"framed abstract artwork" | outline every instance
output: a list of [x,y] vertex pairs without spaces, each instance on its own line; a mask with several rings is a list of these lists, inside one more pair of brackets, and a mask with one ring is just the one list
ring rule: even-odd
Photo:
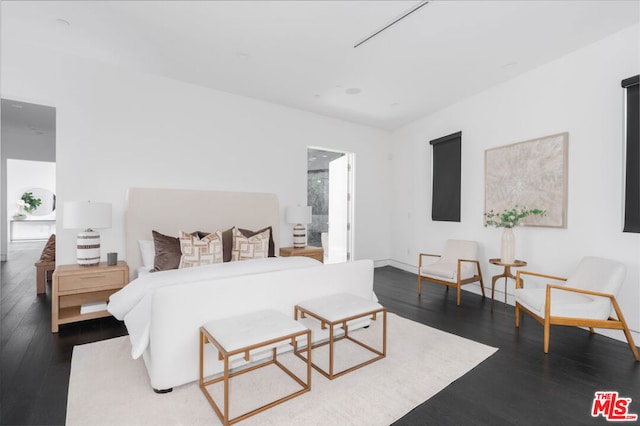
[[553,135],[485,150],[485,212],[492,210],[498,212],[518,206],[530,209],[543,209],[547,211],[546,216],[530,216],[520,221],[521,225],[566,228],[567,222],[568,132]]

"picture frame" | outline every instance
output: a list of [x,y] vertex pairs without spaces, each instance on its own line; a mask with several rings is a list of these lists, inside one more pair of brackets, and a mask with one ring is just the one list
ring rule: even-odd
[[520,225],[563,228],[567,228],[568,151],[568,132],[564,132],[490,149],[485,150],[485,212],[493,211],[498,212],[517,206],[530,209],[543,209],[547,212],[545,216],[530,216],[520,221]]

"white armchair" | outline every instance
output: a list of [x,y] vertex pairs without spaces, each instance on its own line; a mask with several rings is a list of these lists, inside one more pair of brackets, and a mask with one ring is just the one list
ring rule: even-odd
[[[625,277],[625,267],[621,262],[595,257],[584,257],[572,275],[566,278],[519,270],[516,275],[515,306],[516,327],[520,326],[520,311],[525,311],[544,326],[544,353],[548,353],[550,325],[587,326],[593,334],[595,328],[602,328],[623,330],[635,359],[640,362],[639,354],[616,299]],[[552,279],[559,284],[548,284],[543,288],[523,288],[521,275],[528,275]],[[615,311],[615,317],[611,316],[612,310]]]
[[[420,298],[423,280],[451,287],[457,288],[457,305],[460,306],[461,286],[463,285],[479,281],[481,288],[483,299],[485,296],[484,287],[479,263],[477,259],[477,251],[478,247],[477,242],[473,241],[457,240],[447,240],[441,255],[420,253],[419,257],[418,278],[418,293]],[[435,257],[439,257],[438,261],[428,264],[423,261],[424,256]]]

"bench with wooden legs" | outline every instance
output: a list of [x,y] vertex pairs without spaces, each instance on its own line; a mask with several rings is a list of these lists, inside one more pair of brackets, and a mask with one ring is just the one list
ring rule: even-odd
[[[294,351],[298,352],[298,344],[297,339],[306,337],[306,349],[311,346],[311,333],[308,329],[298,322],[280,312],[273,310],[266,310],[234,317],[211,321],[200,328],[199,345],[200,362],[199,385],[210,404],[224,425],[231,425],[309,391],[311,387],[311,358],[309,353],[307,362],[306,383],[277,360],[277,347],[289,342],[293,347]],[[300,385],[299,390],[243,414],[238,415],[233,418],[230,417],[230,380],[235,377],[273,364],[277,366]],[[206,381],[204,375],[204,346],[207,342],[213,344],[218,352],[218,359],[224,362],[223,375]],[[240,369],[231,371],[230,361],[239,355],[243,356],[245,361],[250,361],[252,351],[262,352],[271,348],[273,356],[269,360]],[[207,386],[223,382],[223,398],[222,409],[215,401]]]
[[[319,372],[331,380],[381,359],[386,356],[386,308],[378,303],[347,293],[318,298],[301,302],[294,308],[296,320],[309,316],[320,322],[321,329],[328,329],[328,340],[313,343],[312,349],[329,344],[329,365],[327,371],[316,364],[312,363],[313,367]],[[334,372],[334,360],[335,342],[343,339],[348,339],[378,356],[338,372]],[[381,350],[372,347],[354,338],[349,332],[349,322],[370,317],[372,321],[377,319],[378,314],[382,314],[382,337]],[[298,356],[304,359],[301,354],[297,352]],[[337,337],[336,333],[344,333]]]

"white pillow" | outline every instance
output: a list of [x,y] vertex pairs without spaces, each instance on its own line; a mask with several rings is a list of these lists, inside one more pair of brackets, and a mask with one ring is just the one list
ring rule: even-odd
[[143,265],[147,268],[150,269],[154,267],[155,253],[155,248],[153,240],[138,240],[140,251],[141,256]]
[[210,264],[223,263],[222,239],[222,235],[220,231],[207,235],[201,239],[183,231],[180,231],[179,236],[181,252],[182,253],[179,268],[183,268],[206,265]]
[[268,258],[268,251],[270,234],[270,230],[268,229],[251,237],[245,237],[238,229],[234,227],[233,232],[232,261],[239,261],[253,259]]

